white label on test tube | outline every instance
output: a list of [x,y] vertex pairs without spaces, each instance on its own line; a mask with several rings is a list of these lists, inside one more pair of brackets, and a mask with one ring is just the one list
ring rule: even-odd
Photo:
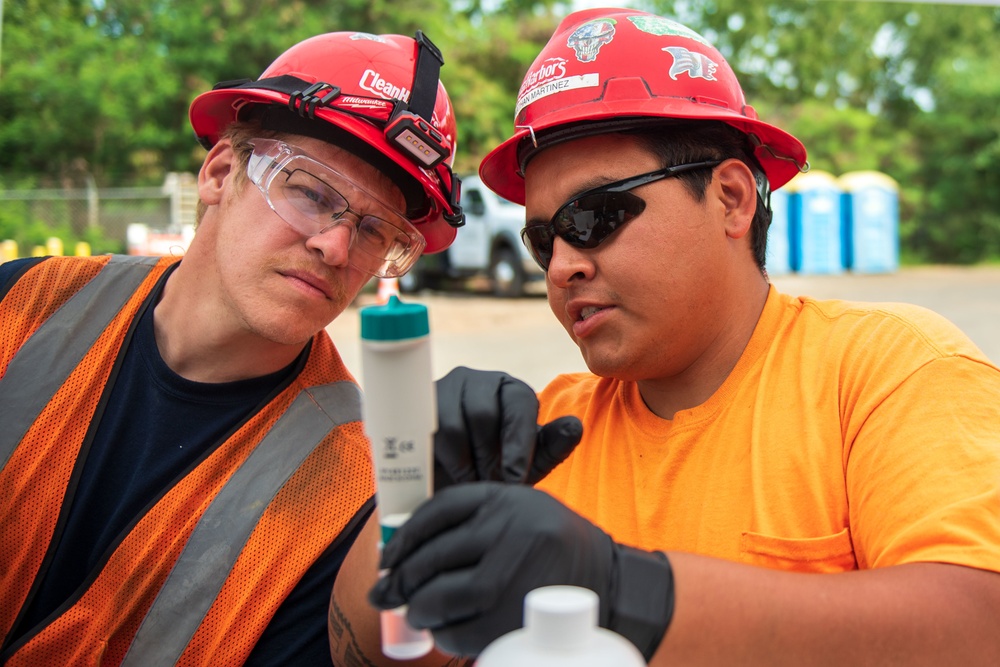
[[[376,496],[384,542],[406,520],[414,509],[431,495],[433,487],[433,434],[437,428],[437,410],[430,355],[429,330],[426,307],[418,304],[402,304],[394,295],[386,305],[364,308],[361,312],[362,338],[362,381],[365,397],[363,403],[364,426],[372,445],[376,479]],[[381,612],[383,654],[393,659],[413,659],[426,654],[434,647],[430,632],[411,629],[405,619],[405,608]]]

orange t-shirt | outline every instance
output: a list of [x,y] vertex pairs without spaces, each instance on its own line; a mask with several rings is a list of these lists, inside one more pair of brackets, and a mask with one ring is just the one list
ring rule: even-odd
[[772,289],[751,339],[730,376],[707,402],[664,421],[647,409],[635,384],[583,373],[560,376],[541,392],[542,422],[568,413],[582,418],[585,438],[571,456],[538,485],[610,533],[616,541],[653,550],[679,550],[780,569],[816,572],[833,572],[919,561],[949,562],[1000,572],[1000,371],[951,323],[926,309],[902,304],[867,304],[794,298]]

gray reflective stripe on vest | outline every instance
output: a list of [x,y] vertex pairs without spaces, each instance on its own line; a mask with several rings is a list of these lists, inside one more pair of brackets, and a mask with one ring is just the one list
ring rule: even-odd
[[317,386],[302,392],[230,479],[205,511],[139,629],[121,666],[174,665],[201,624],[218,594],[251,533],[271,501],[307,457],[335,426],[359,420],[361,416],[361,395],[359,387],[350,381]]
[[0,431],[0,468],[5,466],[10,456],[41,412],[152,269],[159,258],[147,257],[113,256],[103,269],[50,316],[24,344],[9,364],[4,377],[0,379],[0,404],[3,412]]

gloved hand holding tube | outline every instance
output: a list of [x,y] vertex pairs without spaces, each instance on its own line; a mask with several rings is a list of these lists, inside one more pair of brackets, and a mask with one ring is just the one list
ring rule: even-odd
[[[419,304],[404,304],[394,295],[386,305],[361,309],[362,347],[362,383],[365,390],[364,425],[372,444],[380,525],[383,545],[406,522],[412,512],[435,491],[463,482],[488,480],[519,484],[535,484],[569,455],[582,436],[582,425],[576,417],[566,416],[538,425],[538,400],[532,387],[506,373],[457,368],[433,384],[427,308]],[[412,659],[426,654],[434,646],[430,632],[411,629],[405,621],[406,606],[381,611],[382,653],[395,659]]]
[[467,656],[476,655],[497,638],[521,626],[524,596],[531,590],[550,585],[572,585],[594,590],[600,598],[599,625],[626,637],[649,660],[661,642],[673,617],[674,591],[672,568],[666,554],[646,551],[615,543],[608,534],[546,493],[523,485],[482,482],[448,487],[421,506],[385,547],[381,563],[389,572],[370,592],[369,601],[379,609],[408,605],[408,619],[413,626],[432,630],[437,646],[447,652]]

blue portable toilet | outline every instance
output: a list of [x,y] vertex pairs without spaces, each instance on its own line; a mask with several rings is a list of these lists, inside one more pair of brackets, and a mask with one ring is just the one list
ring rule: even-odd
[[843,223],[845,265],[856,273],[891,273],[899,268],[899,184],[888,175],[875,171],[857,171],[843,174],[838,180],[843,192]]
[[780,275],[791,272],[792,250],[789,217],[789,194],[784,188],[771,192],[770,199],[772,214],[771,223],[768,229],[765,262],[765,269],[769,275]]
[[842,190],[836,179],[831,173],[818,170],[812,170],[796,176],[789,184],[790,194],[789,200],[792,252],[792,269],[804,274],[837,274],[844,272],[842,230],[841,200]]

